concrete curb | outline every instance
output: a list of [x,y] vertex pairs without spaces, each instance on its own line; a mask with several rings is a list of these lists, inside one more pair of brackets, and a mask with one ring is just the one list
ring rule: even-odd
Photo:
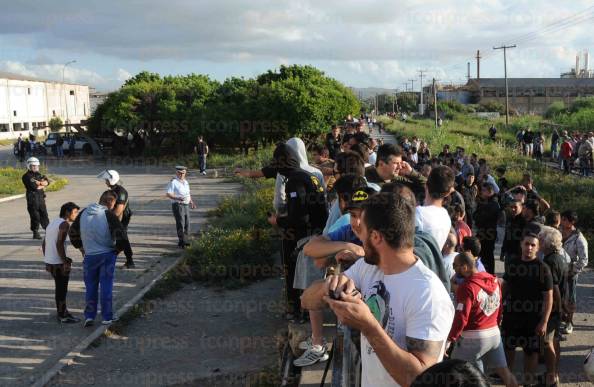
[[[62,358],[50,369],[30,386],[35,387],[42,387],[49,383],[63,368],[71,364],[75,359],[81,355],[84,350],[88,348],[90,344],[103,335],[109,327],[108,325],[100,325],[77,345],[66,355]],[[131,299],[122,306],[116,313],[117,316],[122,316],[144,297],[147,292],[152,289],[161,278],[175,267],[181,261],[183,256],[180,256],[169,266],[152,280]]]
[[18,199],[25,197],[25,194],[18,194],[20,195],[15,195],[3,198],[0,198],[0,203],[6,202]]

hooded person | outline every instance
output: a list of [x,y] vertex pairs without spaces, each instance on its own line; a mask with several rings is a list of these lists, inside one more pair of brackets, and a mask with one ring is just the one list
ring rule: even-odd
[[284,192],[286,199],[286,214],[271,214],[269,221],[272,225],[278,226],[281,230],[283,264],[285,272],[289,313],[295,315],[299,310],[299,291],[293,288],[296,260],[292,254],[298,241],[305,237],[321,233],[325,225],[328,216],[325,192],[322,181],[315,175],[302,169],[297,153],[290,145],[281,143],[274,150],[272,163],[262,169],[264,176],[271,177],[281,175],[284,185]]
[[[304,142],[299,137],[294,137],[285,142],[294,152],[295,157],[298,164],[299,168],[316,176],[324,188],[325,189],[324,177],[320,170],[310,165],[308,161],[307,154]],[[284,214],[286,210],[286,198],[284,194],[284,189],[285,179],[280,174],[276,176],[275,187],[275,195],[273,201],[273,206],[277,213],[278,214]]]
[[459,359],[471,362],[482,371],[484,366],[494,369],[507,386],[517,385],[514,378],[507,365],[504,349],[498,325],[502,317],[502,292],[497,277],[487,272],[478,272],[473,258],[463,253],[456,256],[453,265],[457,275],[464,276],[465,280],[456,290],[456,310],[453,323],[448,338],[448,344],[453,343],[454,347],[450,357],[454,359]]

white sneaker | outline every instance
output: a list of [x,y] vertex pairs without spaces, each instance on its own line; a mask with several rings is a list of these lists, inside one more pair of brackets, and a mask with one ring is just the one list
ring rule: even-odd
[[102,323],[104,325],[110,325],[112,323],[119,321],[119,317],[113,316],[111,320],[103,320]]
[[326,348],[322,346],[315,345],[304,353],[297,359],[293,362],[294,366],[299,367],[304,367],[312,365],[318,362],[323,362],[328,360],[329,356],[327,353]]
[[88,318],[86,318],[84,322],[84,327],[90,327],[94,325],[94,319]]
[[[306,340],[299,343],[298,348],[302,350],[306,350],[310,349],[313,345],[313,340],[311,336]],[[323,347],[327,348],[327,342],[325,338],[323,338]]]

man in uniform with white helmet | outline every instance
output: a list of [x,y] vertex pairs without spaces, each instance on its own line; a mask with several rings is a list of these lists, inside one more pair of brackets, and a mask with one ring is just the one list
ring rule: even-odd
[[[127,190],[121,185],[119,173],[115,170],[103,170],[96,178],[104,180],[108,188],[108,189],[114,192],[116,196],[116,202],[112,211],[118,218],[124,227],[126,232],[133,212],[130,210],[128,194]],[[126,258],[125,268],[130,268],[136,267],[131,256]]]
[[195,209],[196,207],[191,197],[189,183],[186,179],[187,168],[184,166],[176,166],[176,177],[172,179],[168,185],[166,195],[171,200],[173,213],[175,218],[178,238],[179,240],[178,245],[180,248],[184,248],[189,245],[190,213],[190,209]]
[[38,159],[34,157],[31,157],[26,161],[28,170],[22,177],[22,181],[26,189],[27,210],[30,216],[30,226],[34,239],[42,239],[38,231],[40,224],[45,231],[45,229],[49,223],[49,221],[45,201],[45,192],[44,190],[50,183],[48,178],[40,173],[39,170],[40,163]]

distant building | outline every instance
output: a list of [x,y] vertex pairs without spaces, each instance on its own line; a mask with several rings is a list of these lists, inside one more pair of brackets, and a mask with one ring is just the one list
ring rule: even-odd
[[103,103],[107,98],[109,94],[110,93],[101,92],[97,92],[93,90],[94,91],[91,91],[89,95],[90,101],[90,111],[89,115],[91,115],[96,111],[97,107]]
[[20,134],[46,135],[49,131],[48,122],[54,117],[59,117],[65,124],[77,125],[88,118],[90,112],[89,87],[84,85],[43,80],[4,72],[0,72],[0,139],[10,139],[17,138]]
[[[553,102],[560,101],[564,102],[567,107],[577,98],[594,96],[594,78],[570,78],[508,78],[509,101],[510,109],[522,114],[543,114]],[[453,100],[465,104],[484,104],[492,101],[505,105],[505,78],[482,78],[480,79],[471,79],[464,85],[439,85],[437,91],[437,99],[441,101]],[[427,86],[424,90],[426,97],[432,97],[432,90]]]
[[[509,101],[510,107],[523,114],[543,114],[553,102],[561,101],[568,105],[572,103],[576,98],[594,96],[594,78],[508,78]],[[463,87],[470,92],[472,103],[486,103],[492,101],[505,104],[505,78],[482,78],[480,79],[472,79]]]

